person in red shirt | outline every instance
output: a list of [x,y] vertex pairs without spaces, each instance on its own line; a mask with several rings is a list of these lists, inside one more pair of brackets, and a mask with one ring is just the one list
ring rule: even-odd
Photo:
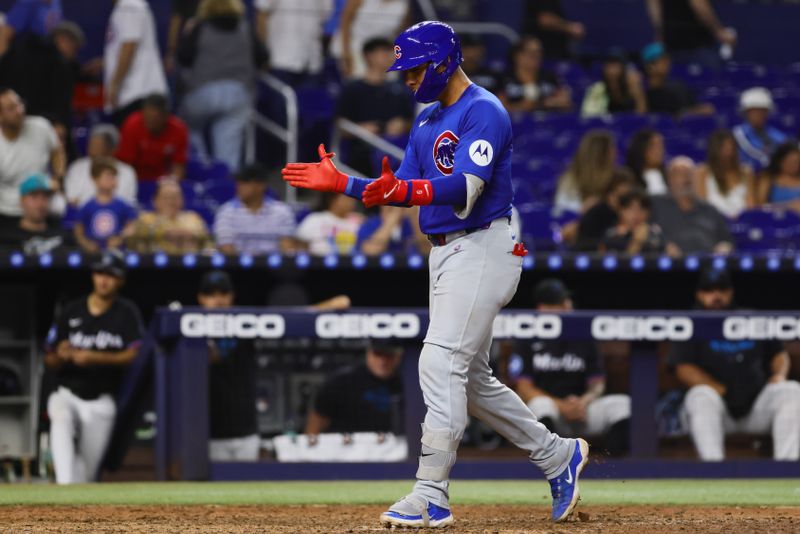
[[141,110],[130,115],[122,126],[120,143],[116,153],[118,159],[131,165],[136,171],[139,181],[153,181],[165,175],[170,175],[181,180],[185,174],[185,166],[188,156],[188,130],[184,122],[170,113],[166,95],[154,94],[145,98]]

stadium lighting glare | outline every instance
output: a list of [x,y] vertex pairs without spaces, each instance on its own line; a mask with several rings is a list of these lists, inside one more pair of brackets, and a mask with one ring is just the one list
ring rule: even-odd
[[561,268],[562,264],[562,259],[560,255],[552,255],[548,257],[548,267],[552,270],[557,270]]
[[138,254],[134,253],[130,253],[126,255],[125,260],[127,266],[133,268],[137,267],[139,265],[140,259]]
[[352,257],[351,263],[353,267],[357,269],[361,269],[365,267],[367,262],[367,258],[362,254],[357,254]]
[[741,258],[739,263],[740,265],[741,270],[745,271],[749,271],[752,270],[754,263],[753,258],[749,256],[745,256]]
[[185,256],[184,254],[182,261],[184,266],[188,268],[192,268],[196,265],[197,259],[195,255],[193,254],[186,254]]
[[14,252],[10,257],[10,262],[13,267],[21,267],[24,263],[24,256],[23,254],[19,252]]
[[408,257],[407,262],[409,267],[413,269],[418,269],[422,267],[424,262],[423,257],[418,254],[413,254]]
[[242,254],[239,258],[239,262],[241,267],[248,268],[252,266],[253,264],[253,258],[251,255],[247,254]]
[[779,257],[771,256],[773,257],[769,257],[766,263],[767,269],[771,271],[775,271],[779,269],[781,264],[780,258]]
[[713,259],[712,266],[715,270],[722,270],[726,269],[727,265],[727,262],[725,257],[718,256]]
[[77,252],[73,252],[68,255],[67,261],[69,266],[75,268],[81,265],[82,259],[81,255]]
[[661,256],[658,260],[658,266],[660,270],[666,271],[670,270],[672,267],[672,259],[668,256]]
[[528,255],[523,257],[522,268],[524,270],[530,270],[534,268],[535,264],[535,260],[533,256],[532,255]]
[[688,256],[685,260],[685,266],[687,270],[691,271],[695,271],[699,268],[700,264],[699,258],[695,256]]
[[330,254],[325,257],[323,261],[326,268],[333,269],[337,267],[339,259],[337,255],[335,254]]
[[380,264],[382,268],[386,269],[390,269],[394,266],[395,262],[394,257],[390,254],[383,254],[380,259]]
[[311,260],[309,255],[305,253],[299,253],[295,258],[295,263],[297,267],[301,269],[305,269],[309,267]]
[[800,270],[800,256],[799,256],[795,258],[794,265],[795,270]]
[[52,264],[53,259],[51,254],[49,253],[45,253],[39,256],[39,265],[46,268],[51,266]]
[[610,255],[603,257],[602,263],[603,267],[607,270],[611,271],[617,269],[617,257]]
[[630,268],[636,271],[639,271],[643,269],[645,265],[645,259],[641,256],[635,256],[630,259]]
[[278,253],[274,253],[269,255],[267,259],[267,263],[269,267],[274,269],[279,268],[282,264],[283,257]]
[[211,265],[216,268],[220,268],[225,265],[226,259],[224,255],[219,253],[214,253],[211,258]]
[[166,254],[162,253],[157,253],[154,257],[153,261],[156,267],[162,268],[166,266],[168,262],[168,257]]
[[587,270],[590,266],[590,258],[585,255],[580,255],[575,258],[575,267],[579,270]]

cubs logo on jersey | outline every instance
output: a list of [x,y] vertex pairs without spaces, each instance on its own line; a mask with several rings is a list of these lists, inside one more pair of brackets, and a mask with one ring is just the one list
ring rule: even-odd
[[103,239],[109,237],[114,234],[117,228],[117,218],[113,212],[108,210],[99,210],[94,216],[91,221],[91,225],[93,233],[96,236]]
[[451,130],[446,130],[438,136],[434,144],[433,151],[433,160],[438,170],[445,175],[451,175],[454,167],[454,159],[456,147],[459,143],[459,139]]

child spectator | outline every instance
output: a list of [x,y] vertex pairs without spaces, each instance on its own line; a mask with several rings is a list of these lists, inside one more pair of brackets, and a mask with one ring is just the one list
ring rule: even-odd
[[597,251],[602,239],[608,230],[614,227],[618,223],[619,198],[630,191],[635,186],[635,180],[631,172],[625,168],[621,168],[614,171],[611,180],[602,200],[590,208],[579,220],[575,249],[586,251]]
[[136,209],[115,196],[118,181],[116,168],[112,160],[105,158],[99,158],[92,163],[91,174],[96,186],[96,196],[80,209],[74,231],[76,240],[82,249],[93,254],[105,248],[119,248],[123,243],[124,238],[130,234],[133,228],[133,222],[136,218]]
[[759,184],[759,195],[762,200],[762,204],[767,203],[775,205],[782,205],[800,211],[800,148],[794,143],[785,143],[776,149],[771,159],[770,163]]
[[141,252],[151,252],[160,251],[170,254],[195,253],[204,250],[213,243],[205,222],[196,212],[184,209],[184,199],[180,184],[171,178],[159,181],[153,201],[153,211],[141,213],[135,223],[133,232],[127,242],[132,249]]
[[350,254],[356,246],[358,232],[364,217],[354,211],[356,204],[356,200],[343,194],[324,194],[322,203],[325,210],[309,214],[300,224],[297,231],[297,239],[305,244],[312,255],[323,256],[330,254]]
[[617,153],[616,142],[612,132],[605,130],[591,130],[584,135],[574,156],[566,172],[559,177],[555,200],[555,211],[559,213],[567,211],[582,213],[598,202],[608,186],[615,168]]
[[739,109],[744,118],[744,123],[733,127],[733,134],[738,144],[742,161],[759,171],[767,167],[770,161],[770,157],[777,147],[788,140],[788,135],[766,123],[774,110],[774,105],[770,91],[762,87],[755,87],[742,92],[740,98]]
[[744,209],[753,207],[757,204],[754,177],[752,169],[748,166],[741,163],[733,134],[729,130],[721,129],[712,134],[709,141],[706,163],[698,167],[697,193],[699,197],[705,200],[728,218],[735,219]]
[[572,106],[571,96],[568,88],[562,84],[553,73],[542,69],[543,52],[541,42],[536,37],[526,36],[513,46],[511,53],[512,65],[511,70],[501,85],[498,96],[503,104],[509,112],[553,111],[569,111]]
[[608,54],[603,64],[601,80],[591,85],[586,91],[581,109],[582,116],[587,117],[614,113],[627,112],[645,113],[647,109],[643,86],[640,73],[632,66],[628,66],[626,54],[622,50],[612,49]]
[[619,197],[618,224],[608,230],[605,235],[600,247],[601,252],[615,251],[629,254],[650,253],[655,253],[663,251],[665,247],[663,234],[658,226],[648,222],[652,206],[650,199],[643,189],[635,188]]
[[665,149],[664,137],[659,132],[649,129],[642,129],[635,133],[631,140],[626,156],[626,165],[633,173],[638,184],[651,195],[657,195],[666,193],[667,189],[664,177]]

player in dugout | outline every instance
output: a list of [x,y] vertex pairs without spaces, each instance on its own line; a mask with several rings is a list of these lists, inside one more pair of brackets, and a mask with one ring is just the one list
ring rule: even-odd
[[118,252],[108,251],[92,267],[93,290],[89,295],[66,304],[58,315],[47,336],[45,364],[54,373],[56,390],[49,395],[47,410],[50,421],[50,440],[57,484],[83,483],[95,481],[112,432],[116,414],[115,396],[118,392],[125,367],[136,358],[143,334],[142,323],[138,309],[134,303],[119,296],[126,274],[124,258]]
[[[578,479],[588,460],[589,445],[584,439],[561,438],[542,425],[517,395],[494,377],[488,360],[494,319],[515,293],[520,278],[524,245],[516,242],[510,223],[513,195],[511,176],[512,130],[509,115],[495,95],[471,82],[460,66],[463,59],[458,36],[449,25],[429,20],[410,27],[397,37],[394,48],[395,61],[389,71],[399,71],[418,103],[432,103],[414,121],[403,161],[395,173],[385,156],[380,178],[370,179],[349,176],[335,169],[331,154],[319,145],[319,163],[290,163],[282,170],[284,180],[294,187],[343,193],[363,201],[366,208],[378,205],[420,206],[420,227],[434,246],[430,254],[430,322],[419,361],[420,384],[427,410],[423,425],[421,453],[414,488],[379,517],[384,526],[441,528],[455,523],[449,504],[449,475],[470,414],[477,417],[527,453],[532,463],[541,469],[550,483],[553,502],[551,517],[556,522],[567,519],[579,501]],[[386,292],[403,291],[387,282]]]

